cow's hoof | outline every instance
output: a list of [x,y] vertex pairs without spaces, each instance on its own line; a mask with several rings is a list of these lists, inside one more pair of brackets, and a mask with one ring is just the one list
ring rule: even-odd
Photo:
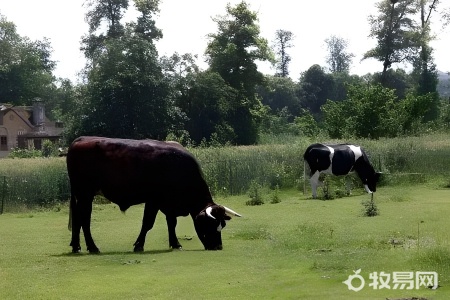
[[144,247],[142,246],[135,246],[134,248],[134,252],[136,253],[140,253],[144,251]]
[[75,247],[72,248],[72,253],[76,254],[81,252],[81,247],[79,246]]
[[183,249],[181,245],[180,246],[174,247],[169,247],[173,250],[178,250],[183,251]]
[[94,248],[88,248],[89,253],[92,254],[100,254],[100,250],[96,247]]

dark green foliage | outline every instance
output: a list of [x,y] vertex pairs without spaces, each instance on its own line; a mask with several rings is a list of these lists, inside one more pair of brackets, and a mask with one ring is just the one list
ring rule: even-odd
[[370,195],[372,195],[371,200],[365,200],[362,202],[363,208],[364,206],[363,215],[369,217],[373,217],[379,215],[379,211],[373,199],[373,194]]
[[299,85],[298,96],[302,108],[307,109],[314,116],[316,120],[320,119],[321,113],[321,106],[324,105],[329,98],[332,93],[334,81],[332,75],[326,73],[321,66],[317,65],[313,65],[306,71],[301,76]]
[[[124,25],[120,22],[125,10],[128,6],[128,1],[122,0],[108,1],[98,0],[90,3],[90,10],[87,15],[87,20],[90,26],[90,34],[83,39],[85,55],[92,64],[87,66],[86,70],[88,82],[83,92],[83,101],[75,113],[79,120],[73,124],[72,132],[76,135],[97,135],[139,139],[144,138],[164,139],[167,135],[171,121],[171,104],[167,101],[168,87],[163,75],[154,41],[160,38],[162,34],[155,26],[153,14],[158,11],[157,1],[140,2],[135,6],[139,13],[137,22],[131,22]],[[107,22],[106,35],[99,32],[102,22]]]
[[384,88],[380,85],[372,86],[350,86],[348,94],[348,98],[341,102],[328,101],[322,108],[326,128],[331,137],[335,138],[350,137],[369,138],[392,137],[419,132],[424,119],[423,118],[429,111],[435,98],[434,94],[429,94],[422,96],[416,96],[412,94],[408,94],[405,99],[399,101],[395,94],[395,90]]
[[42,151],[32,148],[34,149],[29,149],[13,148],[8,155],[8,158],[29,158],[42,157],[43,155]]
[[44,99],[50,93],[54,79],[52,72],[55,67],[55,62],[50,59],[52,51],[50,43],[47,39],[32,41],[29,38],[20,36],[16,31],[16,27],[14,23],[7,21],[6,17],[0,14],[0,103],[10,103],[16,105],[31,105],[32,101],[35,97],[40,97]]
[[186,116],[185,127],[194,143],[199,144],[204,139],[208,142],[212,141],[222,145],[227,142],[235,140],[235,135],[233,127],[231,125],[230,114],[232,111],[232,105],[237,102],[238,93],[226,83],[218,73],[208,71],[198,73],[194,76],[194,80],[184,95],[177,100],[179,106]]
[[253,181],[252,180],[248,193],[248,195],[250,199],[246,203],[246,205],[251,206],[260,205],[264,204],[264,201],[262,195],[261,188],[262,188],[257,182]]
[[272,204],[276,204],[281,202],[281,200],[279,194],[279,186],[277,185],[272,193],[270,197],[270,203]]
[[257,13],[250,11],[247,2],[242,2],[233,7],[229,3],[226,8],[227,12],[226,16],[220,16],[214,19],[218,27],[218,33],[209,35],[210,39],[205,53],[210,67],[210,70],[219,74],[227,84],[238,92],[237,102],[230,103],[231,110],[229,114],[229,124],[233,129],[236,137],[232,142],[238,144],[255,144],[258,137],[258,130],[260,118],[259,113],[262,105],[256,95],[256,87],[263,84],[264,76],[257,69],[256,61],[261,61],[272,60],[272,54],[268,46],[268,42],[264,38],[260,37],[259,25],[257,23]]

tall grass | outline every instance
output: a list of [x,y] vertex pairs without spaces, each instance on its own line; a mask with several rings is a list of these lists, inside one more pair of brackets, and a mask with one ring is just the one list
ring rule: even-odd
[[[304,188],[304,171],[303,154],[308,145],[315,142],[330,143],[354,143],[363,146],[376,170],[385,172],[380,185],[405,184],[430,182],[439,187],[450,187],[450,134],[434,134],[427,136],[372,140],[363,139],[357,140],[335,140],[303,138],[292,136],[265,136],[262,140],[263,144],[256,146],[197,148],[189,148],[199,162],[213,194],[218,195],[234,195],[246,193],[252,182],[267,188]],[[0,177],[0,200],[5,199],[5,210],[13,210],[56,203],[69,199],[69,186],[64,158],[42,158],[38,159],[0,159]],[[348,183],[353,189],[361,187],[359,179],[351,176],[347,178],[327,178],[328,187],[335,195],[345,195]]]
[[17,211],[24,210],[38,206],[48,206],[68,199],[70,193],[65,161],[63,158],[27,158],[25,159],[4,159],[0,160],[0,192],[2,193],[0,200],[4,200],[3,206],[3,211]]

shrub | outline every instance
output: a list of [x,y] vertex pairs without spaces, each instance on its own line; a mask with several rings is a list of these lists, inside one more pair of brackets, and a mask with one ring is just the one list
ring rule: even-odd
[[257,183],[254,181],[252,181],[252,182],[249,189],[249,193],[250,201],[249,199],[246,203],[246,205],[252,206],[265,204],[261,194],[260,189],[261,191],[261,186]]
[[277,185],[274,190],[271,196],[270,197],[270,203],[273,204],[280,203],[281,201],[280,197],[279,196],[279,186]]
[[364,205],[364,210],[363,212],[364,216],[372,217],[375,216],[379,215],[379,211],[374,201],[373,200],[373,194],[371,194],[371,200],[366,200],[362,202],[363,207]]
[[31,158],[42,157],[42,151],[32,148],[33,149],[29,149],[13,148],[11,152],[8,154],[8,158]]

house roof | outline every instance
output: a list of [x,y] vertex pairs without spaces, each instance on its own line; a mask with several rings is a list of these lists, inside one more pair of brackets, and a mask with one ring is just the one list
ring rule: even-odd
[[10,111],[17,115],[25,124],[31,128],[35,128],[35,126],[31,123],[29,119],[25,117],[25,113],[26,114],[30,111],[26,108],[28,107],[23,107],[19,106],[15,107],[2,105],[0,107],[0,111],[6,113],[9,111]]

